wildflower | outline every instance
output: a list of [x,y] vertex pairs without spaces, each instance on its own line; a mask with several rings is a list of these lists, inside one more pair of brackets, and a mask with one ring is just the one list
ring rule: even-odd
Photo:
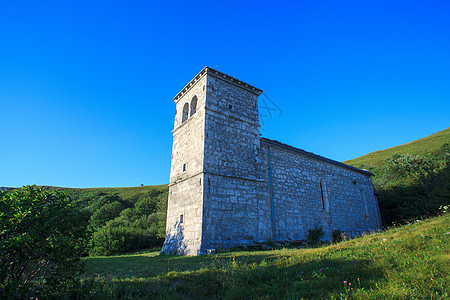
[[343,281],[344,284],[348,283],[346,282],[348,281]]
[[349,286],[351,286],[351,283],[349,281]]

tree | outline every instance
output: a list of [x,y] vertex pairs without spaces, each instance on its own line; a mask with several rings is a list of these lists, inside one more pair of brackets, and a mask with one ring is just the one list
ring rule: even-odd
[[102,206],[96,210],[94,212],[92,216],[91,215],[91,220],[90,224],[95,228],[98,228],[105,225],[107,221],[114,219],[119,216],[124,207],[120,202],[116,201],[115,202],[109,203]]
[[84,239],[86,231],[82,217],[71,205],[65,193],[35,186],[28,186],[11,192],[0,192],[0,298],[29,298],[58,291],[64,292],[76,283],[76,275],[82,271],[80,256],[84,248]]

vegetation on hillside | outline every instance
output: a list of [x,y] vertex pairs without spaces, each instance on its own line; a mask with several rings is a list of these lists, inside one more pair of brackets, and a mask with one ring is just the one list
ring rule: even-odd
[[450,203],[450,128],[433,135],[407,144],[382,151],[375,152],[347,162],[359,168],[366,169],[375,174],[372,180],[375,192],[379,194],[378,198],[383,225],[388,226],[395,222],[403,223],[412,218],[427,216],[437,213],[439,207]]
[[86,258],[86,272],[78,295],[96,299],[246,299],[405,299],[443,299],[450,296],[450,288],[447,277],[450,271],[450,217],[448,213],[439,217],[413,223],[383,232],[335,244],[328,244],[319,248],[286,248],[269,251],[253,251],[227,252],[209,256],[191,257],[168,256],[160,255],[156,252],[122,256]]
[[78,189],[56,188],[66,192],[75,206],[79,208],[84,216],[84,223],[89,232],[86,250],[86,254],[93,255],[106,255],[121,254],[162,245],[164,240],[167,205],[168,189],[166,185],[129,188],[106,188]]
[[357,167],[361,167],[367,165],[372,165],[379,167],[386,164],[386,160],[397,154],[403,155],[406,154],[414,154],[419,155],[434,156],[438,155],[442,146],[446,143],[450,143],[450,128],[446,129],[421,139],[398,146],[383,150],[373,152],[351,160],[344,161],[344,163]]

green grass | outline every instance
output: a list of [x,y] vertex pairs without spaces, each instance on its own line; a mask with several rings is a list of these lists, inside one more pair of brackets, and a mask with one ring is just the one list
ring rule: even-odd
[[450,286],[448,278],[450,271],[450,214],[391,229],[387,231],[336,244],[313,249],[289,248],[267,251],[251,251],[227,252],[209,256],[192,257],[170,256],[160,256],[158,251],[122,256],[85,258],[86,272],[79,296],[101,299],[115,298],[128,299],[235,299],[249,298],[256,299],[436,299],[447,299],[450,295]]
[[442,145],[446,143],[450,143],[450,128],[448,128],[439,132],[421,139],[402,145],[387,149],[373,152],[357,158],[350,160],[344,161],[345,164],[348,164],[356,167],[360,167],[364,165],[371,164],[376,166],[380,166],[384,165],[386,159],[397,153],[400,154],[428,154],[433,155],[437,153]]
[[168,189],[167,185],[156,185],[152,186],[127,187],[109,188],[73,188],[55,187],[58,189],[65,191],[69,196],[79,198],[88,198],[94,195],[103,194],[116,194],[123,199],[134,197],[137,195],[144,193],[148,191],[160,191],[162,192]]

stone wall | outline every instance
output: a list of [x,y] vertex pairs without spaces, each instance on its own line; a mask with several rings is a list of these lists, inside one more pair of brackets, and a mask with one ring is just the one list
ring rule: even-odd
[[257,100],[258,94],[257,94],[220,77],[214,75],[214,70],[212,75],[207,76],[207,96],[205,118],[205,153],[204,172],[237,177],[260,178],[258,163],[255,159],[259,150],[260,144],[259,122]]
[[267,215],[267,210],[261,209],[261,203],[265,198],[260,188],[261,184],[260,181],[231,177],[205,174],[204,210],[203,213],[203,236],[204,250],[223,247],[225,248],[234,246],[251,244],[257,241],[267,240],[267,236],[261,234],[258,229],[259,219]]
[[203,195],[201,182],[203,177],[202,173],[182,181],[169,187],[168,211],[166,225],[166,238],[161,252],[168,254],[199,255],[202,241],[202,218],[203,212],[202,205]]
[[[355,235],[364,232],[377,230],[381,226],[378,214],[378,206],[373,191],[369,173],[341,164],[337,162],[333,163],[316,156],[311,156],[302,152],[284,148],[281,144],[263,138],[262,147],[263,169],[267,170],[264,176],[267,190],[271,188],[266,184],[272,182],[272,193],[274,208],[274,221],[275,235],[274,240],[303,240],[307,238],[308,230],[316,226],[322,227],[325,233],[324,239],[330,239],[332,230],[338,229],[351,235]],[[270,162],[271,178],[269,176],[269,164]]]

